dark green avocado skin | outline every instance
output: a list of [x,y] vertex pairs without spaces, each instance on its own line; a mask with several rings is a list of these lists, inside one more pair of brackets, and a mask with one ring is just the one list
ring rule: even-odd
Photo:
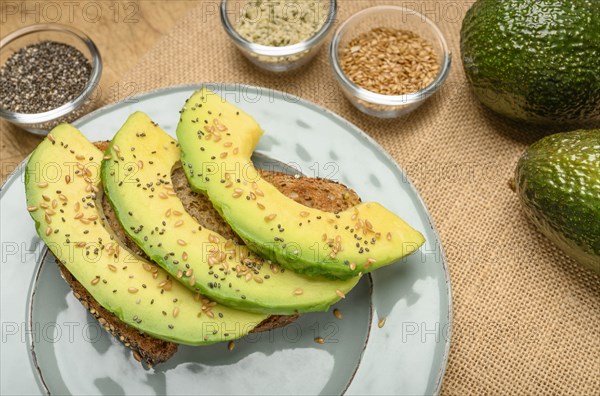
[[479,100],[494,111],[510,118],[528,122],[545,124],[556,123],[586,123],[600,120],[600,0],[478,0],[468,11],[463,21],[461,32],[461,53],[465,72]]
[[600,274],[600,129],[560,133],[545,137],[532,145],[523,155],[518,162],[515,177],[517,193],[527,215],[542,233],[576,261]]

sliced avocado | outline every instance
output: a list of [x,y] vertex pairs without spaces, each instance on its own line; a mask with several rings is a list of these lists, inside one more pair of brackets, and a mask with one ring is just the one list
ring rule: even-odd
[[131,115],[113,139],[107,151],[113,158],[104,161],[102,167],[103,184],[107,195],[124,229],[149,257],[186,286],[228,306],[252,311],[280,314],[326,310],[354,287],[360,277],[342,281],[334,281],[323,278],[309,278],[284,269],[253,254],[244,246],[238,245],[215,232],[200,226],[194,218],[187,213],[183,204],[172,187],[171,172],[181,156],[178,144],[145,114],[138,112]]
[[133,254],[113,236],[112,232],[106,227],[101,205],[100,166],[104,154],[97,149],[75,128],[66,124],[58,126],[40,143],[27,162],[25,184],[28,209],[35,222],[38,234],[57,258],[90,293],[98,303],[117,316],[120,320],[142,332],[163,340],[192,345],[200,345],[235,339],[245,335],[268,316],[235,310],[215,303],[196,293],[192,292],[174,280],[166,272]]
[[252,117],[212,92],[204,89],[193,94],[182,110],[177,132],[181,148],[181,156],[184,170],[192,188],[206,193],[213,204],[238,235],[247,243],[249,248],[278,262],[284,267],[313,276],[321,275],[336,278],[345,279],[389,264],[417,250],[424,242],[424,237],[393,213],[376,202],[363,203],[345,211],[334,214],[306,207],[285,196],[272,185],[262,179],[250,160],[251,155],[262,134],[261,128]]
[[517,192],[526,214],[539,230],[574,260],[600,274],[600,129],[560,133],[545,137],[528,148],[518,162],[515,176]]

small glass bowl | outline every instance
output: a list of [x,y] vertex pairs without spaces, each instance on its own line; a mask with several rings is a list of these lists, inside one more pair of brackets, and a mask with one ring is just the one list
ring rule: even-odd
[[336,0],[329,0],[329,5],[323,26],[312,36],[306,40],[292,45],[277,47],[258,44],[251,42],[238,33],[235,28],[236,18],[240,18],[242,8],[247,4],[247,0],[222,0],[220,10],[220,15],[223,27],[236,46],[250,62],[263,69],[274,72],[284,72],[296,69],[308,63],[317,53],[334,24],[337,10]]
[[25,27],[11,33],[0,41],[0,65],[4,64],[11,55],[26,46],[43,41],[54,41],[70,45],[79,50],[88,60],[92,66],[89,80],[80,95],[74,99],[54,109],[40,113],[19,113],[0,108],[0,117],[17,126],[37,135],[45,135],[55,126],[61,123],[70,122],[82,116],[91,109],[96,98],[95,89],[99,83],[102,70],[102,61],[97,47],[89,37],[77,29],[57,24],[38,24]]
[[[377,6],[362,10],[349,18],[337,29],[332,40],[329,52],[331,65],[335,76],[344,94],[355,107],[367,114],[381,118],[395,118],[413,111],[442,86],[449,72],[451,64],[451,56],[446,41],[438,27],[430,19],[418,12],[404,7],[394,6]],[[379,27],[394,28],[414,32],[430,42],[440,60],[440,69],[437,75],[429,85],[418,91],[400,95],[386,95],[373,92],[359,86],[350,80],[343,71],[340,62],[343,49],[347,47],[349,42],[361,34]]]

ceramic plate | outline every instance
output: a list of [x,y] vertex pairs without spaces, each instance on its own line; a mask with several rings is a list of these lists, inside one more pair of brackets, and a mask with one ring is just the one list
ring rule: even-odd
[[[380,269],[362,280],[347,298],[336,305],[344,317],[338,320],[331,312],[307,314],[285,328],[250,336],[238,341],[232,352],[223,343],[205,347],[180,347],[176,355],[166,363],[146,371],[134,360],[130,351],[105,332],[72,295],[47,250],[36,234],[25,204],[22,164],[6,182],[0,192],[2,252],[1,279],[1,394],[8,394],[228,394],[374,394],[435,394],[439,391],[448,355],[451,325],[451,291],[444,253],[437,233],[425,206],[412,184],[390,156],[362,131],[331,112],[288,94],[267,89],[237,85],[207,85],[254,116],[266,131],[258,146],[261,167],[278,166],[278,159],[299,173],[336,180],[356,190],[363,200],[379,201],[425,235],[427,241],[420,251],[394,265]],[[182,86],[158,90],[100,109],[75,123],[91,141],[110,140],[132,111],[143,110],[173,136],[183,103],[199,86]],[[316,336],[324,337],[324,345],[313,342]]]

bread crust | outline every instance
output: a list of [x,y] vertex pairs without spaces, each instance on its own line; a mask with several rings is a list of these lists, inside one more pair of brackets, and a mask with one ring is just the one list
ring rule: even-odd
[[[161,340],[145,334],[126,324],[113,314],[102,307],[62,264],[57,261],[62,276],[72,289],[74,295],[81,303],[99,322],[105,329],[133,352],[134,358],[150,367],[166,361],[174,355],[177,350],[177,344]],[[325,179],[297,177],[278,172],[260,170],[261,176],[286,195],[302,205],[331,212],[341,211],[360,203],[360,199],[354,191],[336,182]],[[181,167],[175,167],[172,173],[174,189],[188,212],[199,224],[239,243],[243,243],[212,205],[206,196],[192,191]],[[103,196],[101,202],[107,224],[113,231],[116,237],[137,255],[148,259],[140,247],[129,237],[120,224],[107,198]],[[271,330],[288,325],[298,318],[299,314],[293,315],[271,315],[252,330],[253,333]],[[99,150],[106,151],[109,142],[94,143]]]

